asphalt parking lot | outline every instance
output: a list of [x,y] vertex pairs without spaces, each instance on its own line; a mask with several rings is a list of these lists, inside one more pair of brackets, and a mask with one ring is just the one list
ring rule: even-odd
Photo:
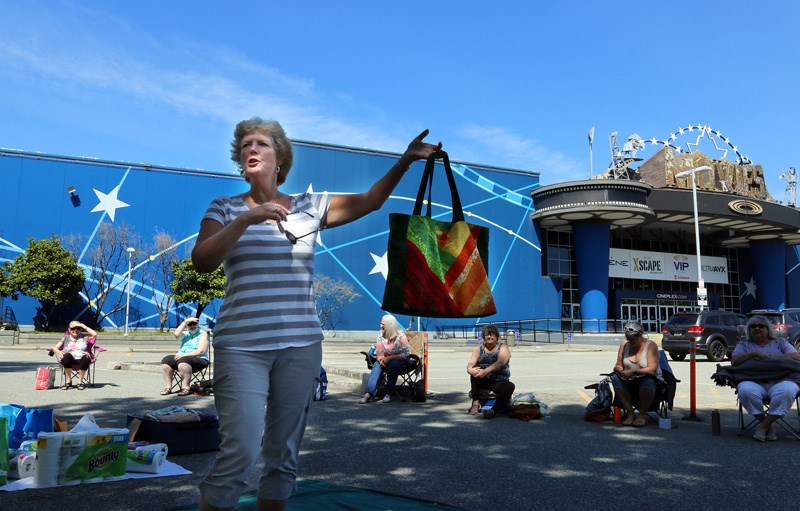
[[[330,375],[329,400],[313,404],[301,457],[300,477],[412,496],[477,510],[501,506],[519,509],[597,509],[617,507],[621,497],[660,509],[683,509],[687,506],[709,509],[765,507],[795,509],[793,459],[800,442],[779,431],[779,442],[761,443],[736,434],[737,414],[733,389],[716,387],[709,378],[717,365],[703,360],[697,363],[697,422],[681,420],[689,411],[689,362],[670,362],[680,382],[672,416],[674,429],[663,430],[652,424],[640,429],[582,421],[584,407],[593,395],[583,388],[613,366],[616,347],[547,345],[512,348],[512,378],[519,391],[532,391],[550,407],[550,417],[529,423],[500,416],[492,421],[466,415],[468,382],[465,369],[470,347],[432,345],[429,352],[429,400],[425,403],[358,404],[359,380],[349,377],[365,372],[361,343],[324,342],[324,363]],[[159,396],[162,380],[155,363],[173,348],[168,344],[131,349],[112,345],[99,361],[94,389],[33,391],[36,367],[52,362],[45,352],[32,346],[0,347],[0,401],[55,409],[57,415],[74,423],[86,412],[115,427],[124,427],[127,414],[177,403],[201,411],[214,413],[213,397]],[[215,454],[211,453],[170,456],[170,460],[192,471],[192,475],[92,484],[92,501],[112,510],[170,509],[197,502],[196,486]],[[2,509],[62,509],[65,502],[86,501],[85,485],[0,493]],[[711,435],[710,409],[719,408],[722,418],[722,436]]]

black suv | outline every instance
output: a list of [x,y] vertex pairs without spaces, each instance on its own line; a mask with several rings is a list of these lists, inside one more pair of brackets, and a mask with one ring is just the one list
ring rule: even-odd
[[[800,351],[800,308],[787,308],[789,309],[777,310],[757,309],[745,314],[748,319],[754,315],[760,315],[766,317],[777,331],[779,337],[784,337]],[[742,336],[747,335],[742,328]]]
[[662,329],[662,350],[669,352],[671,359],[679,361],[685,359],[690,350],[690,338],[695,337],[697,353],[706,355],[709,360],[716,362],[722,361],[727,354],[729,358],[741,335],[741,327],[747,321],[744,315],[726,311],[697,311],[693,312],[681,312],[673,315]]

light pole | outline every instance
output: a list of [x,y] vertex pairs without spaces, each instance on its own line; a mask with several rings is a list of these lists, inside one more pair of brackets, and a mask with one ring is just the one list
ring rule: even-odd
[[[694,216],[696,249],[697,263],[698,285],[697,295],[698,299],[698,306],[701,311],[704,309],[704,303],[707,303],[706,298],[704,284],[702,279],[701,268],[700,240],[699,231],[699,220],[697,203],[696,184],[696,178],[695,174],[699,171],[707,171],[712,169],[708,166],[701,166],[676,174],[675,178],[682,178],[691,175],[692,181],[692,188]],[[696,345],[697,337],[693,336],[690,339],[690,414],[682,418],[685,420],[698,421],[702,420],[696,414]]]
[[[705,165],[675,174],[675,178],[683,178],[689,176],[692,178],[692,186],[694,217],[696,249],[698,289],[698,302],[700,302],[700,289],[705,289],[702,277],[701,268],[700,238],[699,231],[699,222],[696,187],[696,178],[695,174],[700,171],[708,171],[712,170],[711,167]],[[703,310],[703,306],[698,304],[700,309]]]
[[129,312],[130,300],[130,293],[132,262],[132,256],[134,252],[135,254],[135,249],[129,246],[126,250],[128,254],[128,267],[126,287],[127,289],[127,295],[126,308],[125,323],[124,336],[128,335]]

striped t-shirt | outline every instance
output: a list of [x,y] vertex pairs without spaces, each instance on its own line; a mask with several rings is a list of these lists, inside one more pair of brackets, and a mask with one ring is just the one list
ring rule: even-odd
[[[323,336],[315,305],[314,284],[314,251],[318,230],[325,225],[329,199],[327,194],[305,193],[291,196],[289,217],[279,225],[268,223],[251,225],[233,246],[222,263],[227,280],[225,296],[217,320],[214,338],[214,347],[244,350],[271,350],[311,345],[322,340]],[[243,196],[219,197],[211,203],[203,218],[216,221],[224,226],[249,209]],[[294,245],[289,242],[287,231],[298,238]]]

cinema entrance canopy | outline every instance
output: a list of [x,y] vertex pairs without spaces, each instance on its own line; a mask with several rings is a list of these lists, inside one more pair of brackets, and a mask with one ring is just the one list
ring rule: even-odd
[[675,177],[681,172],[707,165],[711,170],[697,172],[697,210],[700,238],[701,268],[711,308],[745,312],[755,308],[777,308],[800,305],[800,298],[792,293],[793,269],[798,261],[795,245],[800,244],[800,215],[797,209],[777,203],[767,192],[761,166],[712,159],[700,152],[680,153],[667,145],[633,171],[630,167],[635,158],[623,159],[595,179],[544,186],[532,192],[536,212],[531,216],[543,242],[542,276],[552,278],[555,291],[561,293],[562,317],[597,322],[597,328],[605,328],[607,319],[619,320],[638,319],[651,331],[657,330],[676,311],[695,308],[697,301],[697,265],[691,176]]

